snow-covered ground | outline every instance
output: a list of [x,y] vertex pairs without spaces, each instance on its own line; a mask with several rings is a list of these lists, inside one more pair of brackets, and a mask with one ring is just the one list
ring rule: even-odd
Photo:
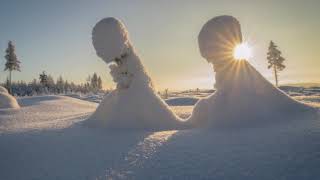
[[[128,130],[105,130],[85,127],[81,124],[97,107],[96,103],[64,96],[43,96],[39,97],[18,98],[21,109],[13,110],[0,110],[0,178],[5,180],[54,179],[82,180],[89,179],[224,179],[306,179],[314,180],[320,177],[320,119],[310,118],[301,119],[294,121],[284,121],[266,126],[260,127],[229,129],[214,128],[205,130],[195,129],[152,132]],[[172,104],[171,108],[181,117],[189,117],[193,107],[191,102],[196,98],[191,91],[186,97],[184,92],[168,99]],[[302,101],[307,101],[319,106],[319,95],[300,96]],[[178,97],[185,98],[177,101]],[[91,98],[78,96],[82,98]]]

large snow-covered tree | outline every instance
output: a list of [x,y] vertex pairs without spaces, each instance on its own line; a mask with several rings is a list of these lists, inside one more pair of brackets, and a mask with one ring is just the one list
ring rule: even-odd
[[9,73],[9,85],[8,83],[9,93],[13,94],[12,93],[12,86],[11,88],[12,80],[12,71],[20,71],[20,62],[17,57],[15,53],[15,47],[12,42],[13,41],[9,41],[8,44],[8,46],[5,52],[6,52],[5,58],[6,60],[5,69],[3,70],[7,71],[8,69]]
[[283,63],[285,59],[281,56],[281,51],[278,50],[277,47],[273,41],[271,41],[269,45],[267,56],[268,64],[268,69],[273,68],[274,72],[275,79],[276,85],[277,87],[278,85],[278,72],[283,70],[286,66]]

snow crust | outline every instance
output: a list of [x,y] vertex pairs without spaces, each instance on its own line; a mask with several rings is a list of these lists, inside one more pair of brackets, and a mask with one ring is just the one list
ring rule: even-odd
[[117,89],[106,95],[98,107],[96,111],[90,118],[88,123],[93,126],[112,128],[135,128],[168,129],[176,128],[180,122],[174,113],[169,108],[162,99],[158,96],[153,87],[152,82],[135,50],[130,42],[128,33],[124,25],[118,20],[114,18],[105,18],[96,24],[92,31],[93,44],[96,50],[98,56],[102,58],[107,63],[112,62],[110,66],[110,73],[114,81],[117,85]]
[[[245,60],[237,61],[228,57],[229,49],[216,49],[216,46],[225,47],[232,43],[233,38],[242,40],[240,26],[237,20],[230,16],[219,16],[208,21],[203,27],[199,35],[199,46],[203,56],[214,66],[216,83],[215,87],[217,91],[207,98],[201,99],[195,106],[192,115],[189,120],[194,126],[202,126],[209,127],[213,124],[218,125],[242,125],[254,122],[269,121],[276,121],[286,119],[292,119],[292,117],[315,111],[315,109],[311,107],[294,100],[275,87],[269,82],[252,66]],[[226,54],[226,58],[215,55]],[[223,39],[229,41],[220,41],[217,39]],[[218,42],[210,42],[210,41],[218,40]]]
[[0,86],[0,109],[15,108],[15,109],[20,108],[19,104],[18,104],[16,99],[14,98],[16,97],[11,96],[5,88]]

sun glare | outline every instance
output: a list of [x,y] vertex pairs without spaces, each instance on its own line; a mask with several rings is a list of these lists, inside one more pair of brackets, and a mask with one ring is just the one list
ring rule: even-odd
[[235,47],[233,55],[236,60],[245,60],[243,59],[248,60],[251,56],[252,58],[252,50],[250,46],[249,47],[248,43],[244,42],[244,43],[239,44]]

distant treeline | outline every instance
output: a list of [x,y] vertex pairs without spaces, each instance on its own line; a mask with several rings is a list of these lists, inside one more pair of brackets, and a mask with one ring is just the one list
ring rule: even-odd
[[[61,75],[55,81],[51,75],[47,75],[46,72],[42,72],[38,79],[34,79],[30,82],[21,81],[11,82],[12,94],[16,96],[28,96],[48,94],[61,94],[78,93],[82,93],[84,94],[89,93],[93,93],[102,92],[102,82],[101,77],[94,73],[86,79],[86,82],[80,84],[76,84],[73,82],[68,82],[66,79],[65,81]],[[1,85],[9,89],[9,84],[10,84],[9,79]]]

